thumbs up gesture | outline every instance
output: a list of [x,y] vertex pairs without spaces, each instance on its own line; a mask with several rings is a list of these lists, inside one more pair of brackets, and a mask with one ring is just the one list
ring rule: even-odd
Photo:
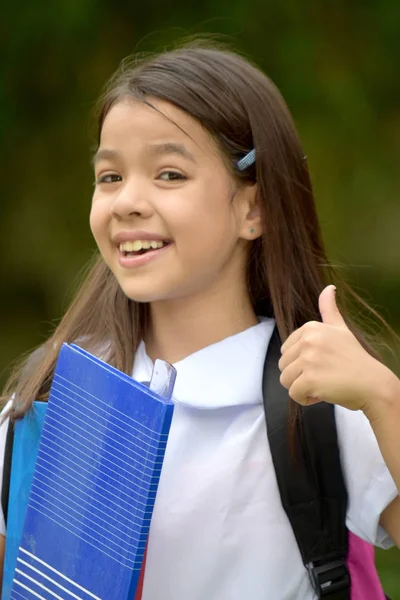
[[319,306],[322,322],[309,322],[291,334],[281,348],[282,354],[279,364],[281,372],[281,384],[288,389],[291,397],[301,405],[308,405],[323,401],[341,405],[352,410],[362,410],[367,413],[370,409],[372,403],[377,401],[382,387],[393,375],[390,370],[367,353],[347,326],[336,304],[335,294],[336,290],[334,286],[328,286],[320,293]]

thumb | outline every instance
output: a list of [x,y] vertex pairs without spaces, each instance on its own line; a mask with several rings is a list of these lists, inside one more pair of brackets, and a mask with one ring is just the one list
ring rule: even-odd
[[323,323],[331,325],[340,326],[344,326],[347,328],[346,324],[337,306],[336,301],[336,287],[332,285],[329,285],[322,291],[319,297],[319,309],[322,319]]

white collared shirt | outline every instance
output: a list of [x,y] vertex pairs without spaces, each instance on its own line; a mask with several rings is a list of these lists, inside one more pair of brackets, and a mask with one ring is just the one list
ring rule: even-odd
[[[177,377],[174,393],[175,408],[151,526],[142,600],[269,600],[310,600],[315,597],[300,556],[290,524],[282,507],[267,439],[262,396],[262,376],[265,357],[275,321],[263,318],[259,324],[199,351],[176,363]],[[378,524],[381,513],[398,493],[383,460],[370,425],[363,414],[336,407],[338,437],[349,496],[347,524],[350,530],[367,540],[383,547],[391,545],[391,541]],[[136,354],[133,377],[139,381],[149,381],[153,365],[142,342]],[[7,424],[7,420],[0,426],[0,456],[3,456]]]
[[[265,357],[274,326],[273,320],[262,319],[261,323],[243,332],[201,350],[176,363],[177,377],[174,395],[175,408],[151,526],[143,593],[143,600],[242,600],[310,600],[315,597],[289,522],[282,507],[267,439],[262,396],[262,376]],[[394,483],[387,470],[368,422],[362,413],[349,411],[339,407],[336,411],[339,440],[350,500],[346,524],[353,532],[382,547],[392,544],[378,524],[381,512],[398,495]],[[142,342],[137,354],[133,375],[136,380],[149,381],[152,365]]]

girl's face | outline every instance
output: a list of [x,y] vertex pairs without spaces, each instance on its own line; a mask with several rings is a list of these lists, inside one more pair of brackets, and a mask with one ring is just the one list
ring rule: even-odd
[[210,135],[198,122],[170,103],[149,99],[153,107],[131,99],[127,99],[114,105],[106,116],[101,134],[100,146],[95,158],[95,187],[90,218],[91,229],[103,258],[116,277],[125,294],[131,299],[141,302],[164,301],[213,292],[222,286],[244,285],[248,240],[256,237],[259,227],[254,211],[255,186],[242,186],[237,189]]

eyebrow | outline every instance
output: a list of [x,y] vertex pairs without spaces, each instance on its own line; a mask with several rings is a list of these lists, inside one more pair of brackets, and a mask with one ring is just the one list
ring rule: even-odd
[[165,142],[167,143],[154,144],[148,145],[148,153],[154,156],[171,155],[177,155],[191,161],[191,162],[196,163],[195,157],[183,144],[171,142]]
[[[148,144],[145,152],[151,156],[177,155],[186,159],[196,164],[195,156],[182,144],[171,142],[165,142],[167,143],[153,144]],[[119,151],[105,148],[99,150],[92,156],[92,164],[95,165],[101,160],[111,160],[121,158],[121,154]]]
[[91,161],[93,166],[94,166],[101,160],[111,160],[116,159],[121,157],[121,153],[115,150],[109,149],[103,148],[105,149],[100,149],[96,151],[92,157]]

